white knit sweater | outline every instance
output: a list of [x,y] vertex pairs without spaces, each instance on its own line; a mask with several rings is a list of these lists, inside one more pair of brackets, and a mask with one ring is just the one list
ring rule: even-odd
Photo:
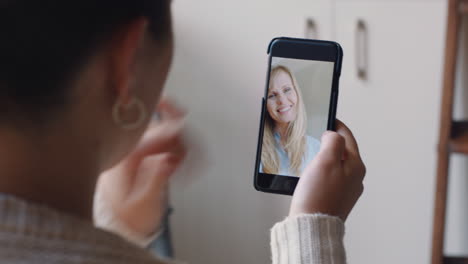
[[[112,264],[160,264],[169,263],[158,259],[146,250],[136,246],[113,234],[94,227],[92,223],[84,221],[43,206],[37,205],[10,196],[1,196],[0,201],[0,263],[21,264],[59,264]],[[304,215],[299,217],[289,218],[274,226],[271,232],[271,244],[273,264],[345,264],[345,257],[343,243],[344,228],[342,221],[337,218],[323,215]]]
[[273,264],[345,264],[346,260],[345,251],[343,243],[344,233],[344,224],[339,218],[320,214],[304,215],[296,217],[291,217],[275,225],[271,231],[271,247]]

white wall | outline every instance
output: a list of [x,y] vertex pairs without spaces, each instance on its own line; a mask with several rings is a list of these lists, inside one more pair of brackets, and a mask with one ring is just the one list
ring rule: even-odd
[[327,130],[329,107],[333,77],[334,64],[329,62],[318,62],[311,66],[303,69],[296,74],[299,83],[301,83],[304,98],[304,102],[306,102],[306,109],[308,116],[308,123],[307,134],[312,136],[319,140],[321,139],[321,135]]
[[270,257],[269,240],[269,229],[276,222],[283,219],[288,214],[289,197],[256,192],[252,184],[262,96],[264,92],[267,69],[267,47],[270,40],[281,33],[280,27],[273,30],[268,30],[267,21],[261,21],[260,17],[271,17],[269,10],[265,9],[271,1],[185,0],[173,1],[176,36],[176,52],[173,68],[167,87],[168,93],[175,96],[178,102],[189,110],[189,128],[194,138],[191,142],[197,146],[195,151],[190,154],[190,164],[198,164],[199,171],[188,169],[181,171],[173,186],[172,199],[175,210],[172,223],[177,257],[192,263],[221,263],[225,264],[254,263],[267,263]]

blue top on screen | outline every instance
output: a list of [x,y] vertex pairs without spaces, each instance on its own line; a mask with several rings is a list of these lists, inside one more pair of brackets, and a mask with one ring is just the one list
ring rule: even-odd
[[[276,142],[276,146],[277,146],[276,150],[280,161],[280,166],[279,175],[288,176],[300,176],[298,175],[294,175],[290,170],[290,163],[289,158],[287,154],[283,148],[282,148],[280,143],[281,139],[279,133],[275,132],[274,135]],[[302,165],[300,170],[303,171],[307,165],[311,162],[314,157],[316,156],[320,149],[320,142],[316,139],[310,136],[306,135],[306,142],[307,146]],[[261,163],[260,165],[259,172],[263,173],[263,168]]]

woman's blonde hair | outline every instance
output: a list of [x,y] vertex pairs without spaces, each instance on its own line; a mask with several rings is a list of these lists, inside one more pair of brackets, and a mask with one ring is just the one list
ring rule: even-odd
[[[289,123],[286,135],[285,143],[283,147],[288,156],[290,163],[289,171],[299,176],[306,148],[306,133],[307,121],[305,108],[301,92],[296,79],[290,70],[285,66],[279,65],[272,68],[270,74],[270,78],[269,89],[271,89],[273,79],[282,71],[288,74],[291,79],[298,98],[297,103],[297,110],[296,119]],[[274,137],[275,122],[266,110],[261,159],[264,173],[273,174],[279,174],[280,164],[279,158],[276,150],[278,146]]]

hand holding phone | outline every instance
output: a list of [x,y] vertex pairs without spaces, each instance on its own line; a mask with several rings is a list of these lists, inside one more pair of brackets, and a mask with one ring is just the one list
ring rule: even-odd
[[302,172],[318,153],[320,148],[320,138],[323,132],[335,129],[335,120],[338,96],[338,84],[341,71],[342,55],[342,48],[335,42],[304,39],[276,38],[270,43],[269,52],[269,67],[265,95],[262,102],[262,111],[256,161],[254,186],[258,191],[292,195]]
[[344,222],[363,191],[363,181],[366,171],[365,165],[362,161],[356,141],[351,131],[342,123],[337,120],[337,132],[325,132],[322,138],[322,144],[321,149],[317,156],[307,167],[302,174],[299,181],[292,200],[290,211],[290,216],[305,214],[321,213],[340,217]]

